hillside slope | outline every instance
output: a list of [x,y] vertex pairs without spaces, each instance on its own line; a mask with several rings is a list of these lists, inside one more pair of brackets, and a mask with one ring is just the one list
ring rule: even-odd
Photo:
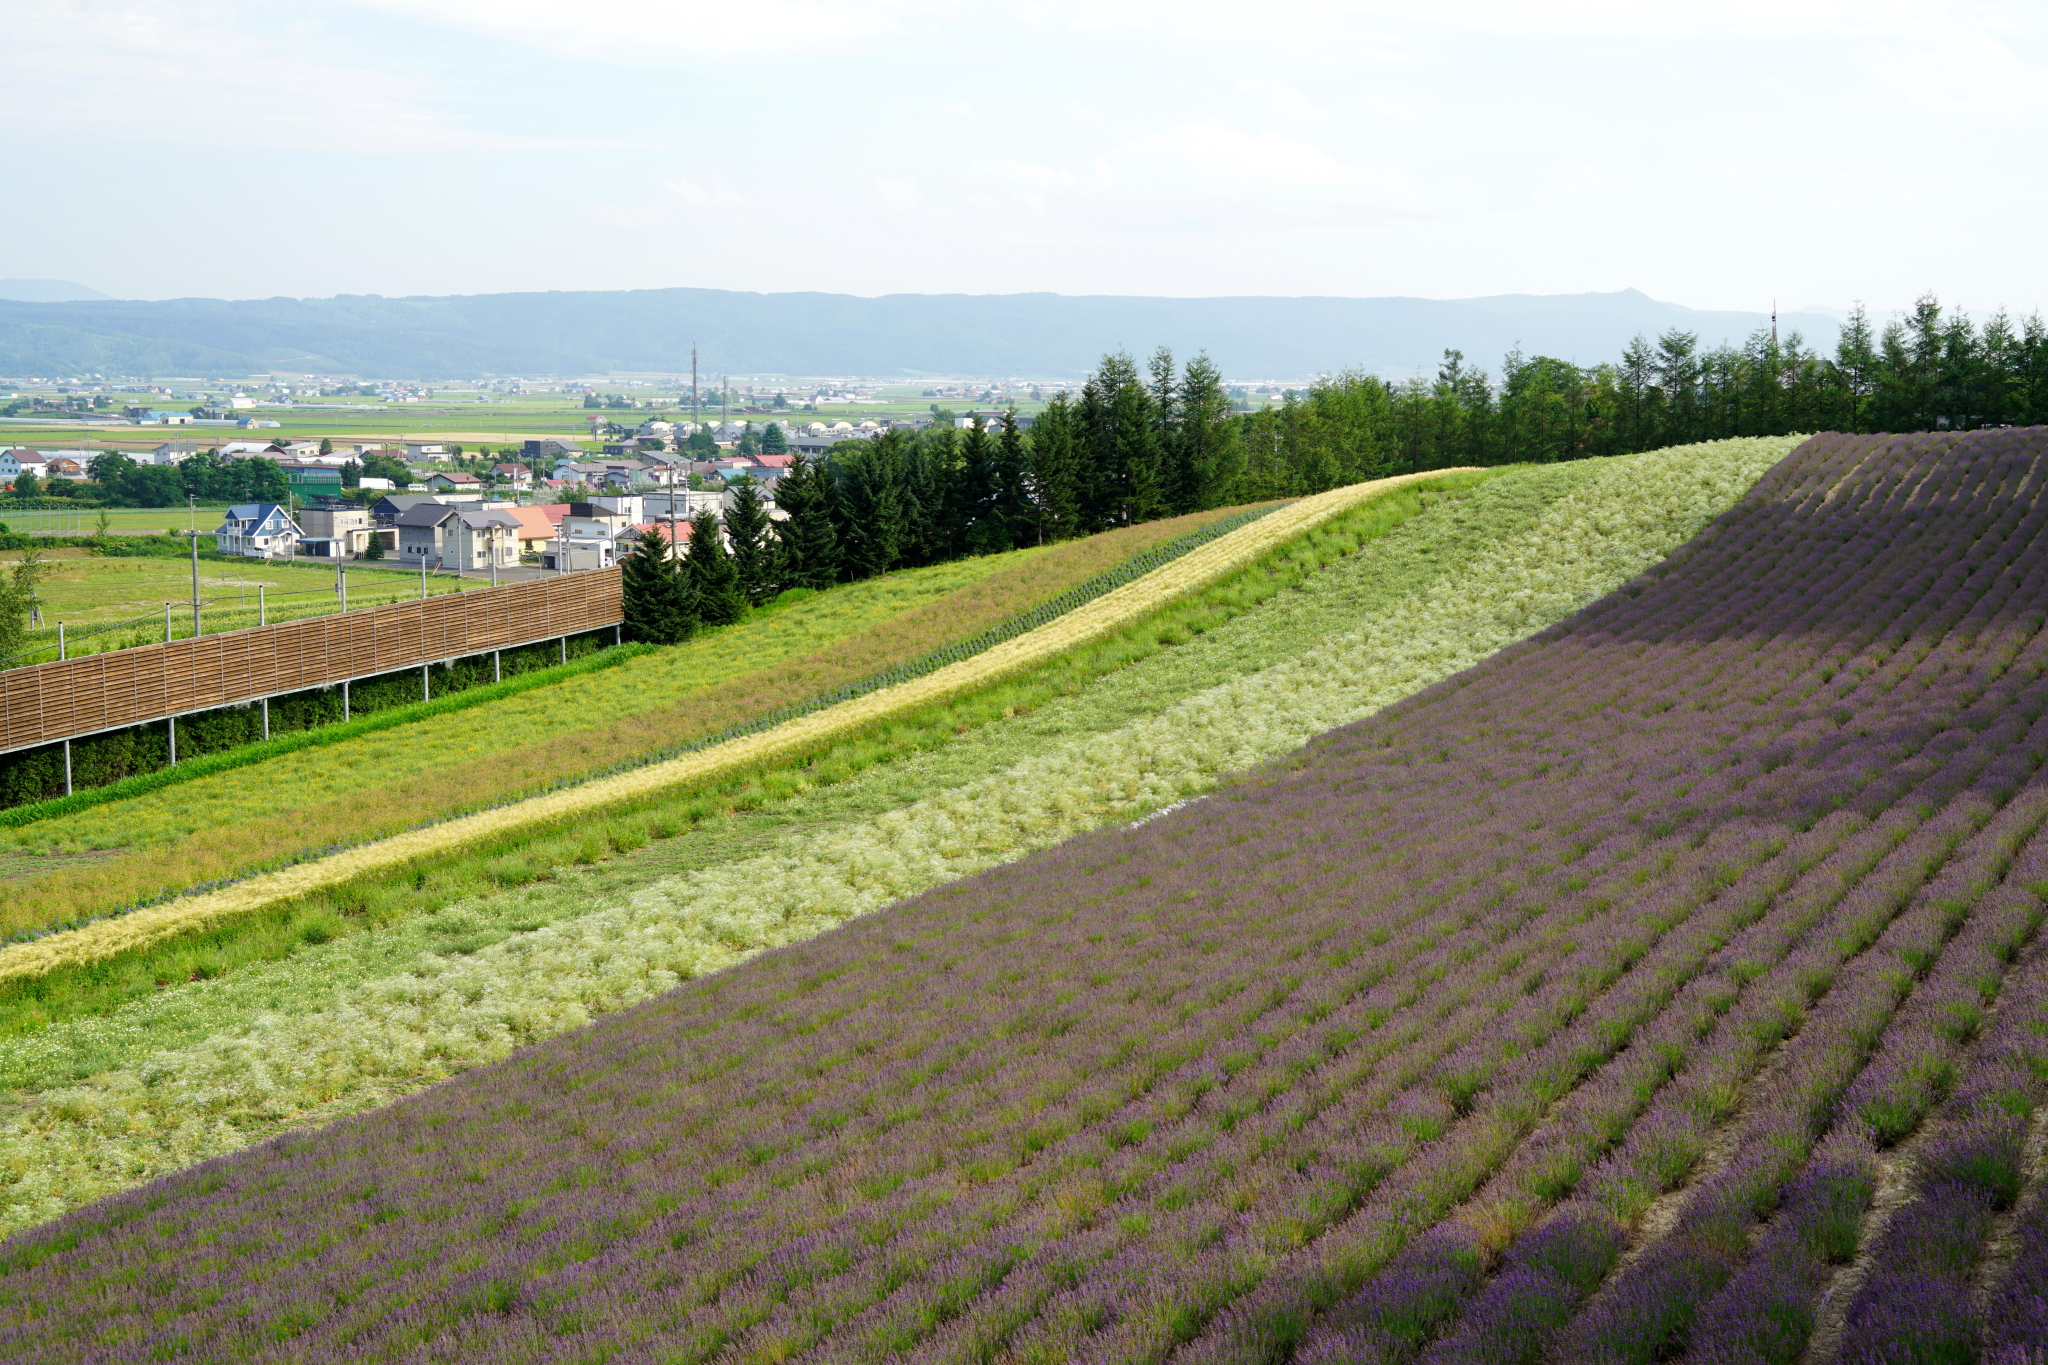
[[[1503,730],[1587,719],[1550,672],[1579,670],[1586,688],[1624,686],[1657,640],[1717,606],[1800,480],[1838,481],[1824,454],[1791,461],[1671,565],[1532,642],[1311,748],[1286,768],[1139,825],[1085,836],[723,973],[376,1115],[276,1143],[13,1240],[0,1286],[19,1358],[74,1358],[88,1341],[299,1359],[429,1356],[487,1359],[704,1358],[734,1344],[764,1359],[819,1345],[823,1358],[985,1358],[1009,1344],[1032,1357],[1156,1358],[1258,1285],[1280,1257],[1381,1226],[1366,1193],[1456,1198],[1442,1171],[1471,1163],[1473,1133],[1515,1134],[1501,1110],[1526,1088],[1485,1068],[1545,1063],[1544,1021],[1568,1023],[1593,998],[1588,1037],[1614,1049],[1610,965],[1673,965],[1626,933],[1562,932],[1583,868],[1552,865],[1641,840],[1653,877],[1683,873],[1694,818],[1654,789],[1639,802],[1679,825],[1586,829],[1564,796],[1613,804],[1616,774],[1571,771],[1611,756],[1612,714],[1546,752],[1500,754]],[[1544,555],[1598,559],[1632,503],[1621,498],[1569,543],[1530,541],[1524,579],[1538,590]],[[1450,593],[1408,622],[1418,658],[1459,645]],[[1286,673],[1297,693],[1356,668],[1306,662]],[[1467,980],[1417,996],[1433,958]],[[643,940],[623,921],[604,935],[617,952]],[[1719,910],[1686,918],[1685,941],[1719,923]],[[1513,611],[1513,590],[1494,586],[1484,610]],[[1699,723],[1693,708],[1670,707],[1668,727]],[[1532,895],[1502,906],[1504,874]],[[1577,1033],[1568,1057],[1596,1064]],[[1416,1227],[1412,1201],[1392,1227]]]

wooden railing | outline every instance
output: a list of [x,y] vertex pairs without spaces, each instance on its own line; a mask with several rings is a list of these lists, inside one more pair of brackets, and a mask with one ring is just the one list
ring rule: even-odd
[[0,672],[0,753],[112,729],[617,625],[622,621],[621,578],[616,568],[572,574],[110,652]]

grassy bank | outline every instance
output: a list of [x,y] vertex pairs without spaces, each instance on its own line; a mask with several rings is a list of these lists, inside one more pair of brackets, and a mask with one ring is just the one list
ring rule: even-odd
[[1132,555],[1211,521],[1218,513],[1149,524],[1062,545],[949,564],[842,586],[676,647],[647,654],[580,681],[571,696],[540,688],[465,710],[460,723],[389,729],[320,748],[317,763],[291,755],[21,827],[0,842],[0,871],[14,880],[0,889],[0,934],[80,920],[137,901],[294,861],[308,852],[385,836],[434,820],[496,804],[740,723],[920,655],[1047,599]]

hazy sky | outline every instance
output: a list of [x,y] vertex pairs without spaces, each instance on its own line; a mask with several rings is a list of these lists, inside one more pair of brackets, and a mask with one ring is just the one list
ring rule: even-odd
[[66,277],[123,297],[397,294],[686,285],[761,290],[1473,296],[1636,288],[1698,307],[1900,305],[1926,289],[1973,308],[2047,306],[2048,5],[1777,0],[1433,0],[1432,4],[1077,0],[995,6],[912,0],[758,0],[712,5],[683,0],[0,0],[0,88],[6,91],[8,213],[0,217],[0,277]]

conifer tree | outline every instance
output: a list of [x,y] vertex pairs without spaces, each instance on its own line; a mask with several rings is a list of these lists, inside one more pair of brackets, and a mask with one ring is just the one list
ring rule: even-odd
[[885,574],[901,563],[904,534],[904,500],[896,433],[866,442],[867,449],[848,452],[838,459],[834,524],[840,535],[842,568],[848,578],[857,579]]
[[1028,483],[1036,515],[1038,542],[1068,539],[1079,533],[1081,506],[1074,428],[1075,410],[1064,392],[1055,395],[1034,422],[1028,452]]
[[1028,543],[1034,535],[1034,517],[1030,498],[1028,474],[1028,455],[1015,408],[1011,407],[1004,413],[995,452],[995,498],[994,515],[1002,524],[1006,548]]
[[761,436],[760,449],[762,454],[787,454],[789,449],[787,439],[780,422],[769,422]]
[[724,521],[740,589],[750,603],[759,605],[779,591],[776,545],[769,533],[769,518],[760,496],[759,485],[749,477],[741,476],[729,487],[730,499]]
[[1177,390],[1178,429],[1176,433],[1176,508],[1182,512],[1206,510],[1225,504],[1227,491],[1235,485],[1244,469],[1244,452],[1219,370],[1204,353],[1199,353],[1187,363]]
[[631,639],[658,644],[675,644],[691,638],[698,624],[697,593],[681,561],[669,553],[665,538],[657,531],[643,532],[632,552],[620,563],[626,628]]
[[738,621],[746,614],[747,600],[740,587],[737,566],[727,550],[718,517],[707,509],[692,520],[692,533],[687,555],[687,572],[698,598],[698,615],[703,624],[711,626],[729,625]]
[[963,553],[978,555],[1000,552],[1011,548],[1008,528],[998,507],[997,447],[979,413],[974,415],[961,447],[960,471],[951,505],[953,522]]
[[807,458],[799,456],[776,487],[777,506],[787,517],[773,526],[779,548],[785,585],[823,591],[838,580],[840,553],[831,510],[831,495],[825,471]]

